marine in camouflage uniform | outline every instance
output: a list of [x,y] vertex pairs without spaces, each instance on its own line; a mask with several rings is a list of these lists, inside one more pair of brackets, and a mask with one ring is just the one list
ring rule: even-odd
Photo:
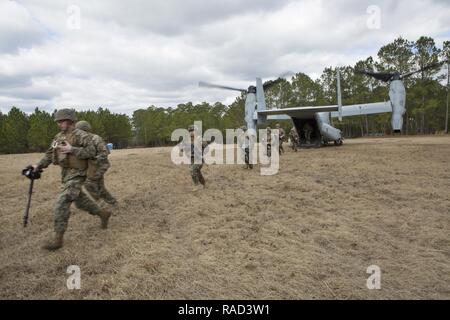
[[271,141],[272,137],[271,128],[269,125],[266,129],[267,130],[267,134],[266,147],[267,157],[271,158]]
[[296,152],[297,152],[299,139],[299,136],[295,127],[294,125],[290,131],[289,135],[292,145],[292,149]]
[[285,132],[283,128],[281,128],[280,124],[276,124],[276,129],[280,130],[279,131],[279,136],[278,134],[279,142],[279,150],[280,156],[283,152],[284,154],[283,142],[285,138]]
[[304,125],[303,132],[304,130],[305,142],[306,144],[310,144],[311,142],[311,134],[313,129],[309,123],[307,123]]
[[91,133],[91,125],[86,121],[83,120],[76,123],[75,128],[86,132],[91,138],[96,151],[96,154],[94,158],[88,160],[87,177],[84,186],[91,196],[96,200],[102,199],[107,203],[113,205],[117,204],[116,200],[105,187],[104,176],[106,172],[111,166],[108,159],[109,151],[101,137],[95,134]]
[[245,164],[245,168],[248,169],[253,169],[253,165],[250,161],[250,151],[251,153],[250,146],[250,138],[248,134],[247,133],[247,128],[246,126],[242,126],[241,128],[243,132],[238,136],[238,144],[240,148],[244,150]]
[[62,188],[54,209],[54,224],[55,238],[48,243],[44,248],[50,250],[55,250],[63,247],[63,237],[68,225],[70,213],[70,207],[73,201],[77,208],[81,209],[89,213],[100,217],[102,228],[106,229],[111,214],[109,211],[102,209],[85,194],[82,190],[82,186],[86,178],[87,160],[95,156],[96,151],[89,135],[83,131],[74,128],[75,116],[75,111],[71,109],[61,109],[56,112],[55,116],[55,120],[62,131],[56,135],[50,147],[38,164],[33,166],[36,170],[47,167],[52,164],[61,166]]
[[[206,147],[207,147],[207,143],[202,141],[200,137],[197,137],[198,140],[196,144],[194,140],[195,138],[195,133],[197,130],[195,126],[189,126],[188,130],[190,134],[190,139],[191,139],[190,143],[185,143],[181,145],[181,149],[186,153],[184,154],[190,154],[190,172],[192,180],[196,188],[200,183],[204,187],[206,186],[206,182],[201,171],[204,163],[203,152]],[[201,163],[195,163],[195,158],[201,159]],[[197,147],[201,145],[201,150]]]

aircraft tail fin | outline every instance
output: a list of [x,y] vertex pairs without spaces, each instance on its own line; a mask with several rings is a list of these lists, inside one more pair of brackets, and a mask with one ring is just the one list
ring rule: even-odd
[[256,110],[257,114],[257,122],[261,124],[261,123],[265,123],[267,119],[267,116],[259,113],[260,111],[264,111],[266,110],[266,106],[264,90],[263,83],[261,78],[256,78],[256,88],[257,108]]
[[261,78],[256,78],[256,83],[257,91],[256,89],[257,97],[257,111],[262,111],[266,110],[265,96],[264,91],[262,80]]

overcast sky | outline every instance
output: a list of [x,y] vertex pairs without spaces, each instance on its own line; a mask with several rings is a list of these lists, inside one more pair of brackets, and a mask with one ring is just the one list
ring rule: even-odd
[[132,0],[128,1],[56,0],[0,0],[0,111],[7,112],[13,104],[28,112],[37,107],[50,111],[62,107],[74,107],[81,110],[103,106],[117,112],[130,114],[134,110],[152,105],[171,106],[190,101],[197,103],[202,101],[231,103],[236,98],[236,92],[197,88],[200,80],[246,88],[258,76],[266,80],[290,72],[304,72],[316,78],[326,66],[354,64],[357,60],[376,55],[379,47],[401,36],[413,41],[422,35],[432,36],[440,47],[443,41],[450,39],[450,0],[410,0],[406,1],[386,0],[298,0],[230,0],[226,1],[200,0]]

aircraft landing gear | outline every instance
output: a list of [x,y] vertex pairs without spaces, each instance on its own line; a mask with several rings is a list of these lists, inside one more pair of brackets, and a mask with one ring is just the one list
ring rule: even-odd
[[338,140],[334,141],[334,145],[337,146],[342,146],[343,145],[343,141],[340,137]]

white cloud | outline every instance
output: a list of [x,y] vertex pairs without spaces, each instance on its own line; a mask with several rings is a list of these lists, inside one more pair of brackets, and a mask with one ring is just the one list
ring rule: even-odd
[[[317,0],[289,1],[232,0],[228,1],[117,1],[26,1],[1,1],[0,40],[0,109],[5,112],[14,104],[28,111],[37,106],[51,110],[63,106],[70,106],[82,109],[104,106],[116,111],[129,113],[138,108],[151,105],[170,106],[189,101],[230,102],[237,96],[231,92],[198,88],[198,80],[218,82],[246,88],[256,77],[273,78],[288,71],[304,72],[317,77],[326,66],[351,64],[370,55],[375,56],[379,47],[401,36],[413,40],[422,35],[434,36],[439,46],[450,31],[450,4],[446,1],[413,0],[409,1],[358,1],[354,0],[334,1]],[[380,29],[371,30],[367,28],[367,7],[376,4],[381,12]],[[73,12],[66,11],[71,4],[80,7],[80,30],[67,28],[67,19],[73,17]]]

